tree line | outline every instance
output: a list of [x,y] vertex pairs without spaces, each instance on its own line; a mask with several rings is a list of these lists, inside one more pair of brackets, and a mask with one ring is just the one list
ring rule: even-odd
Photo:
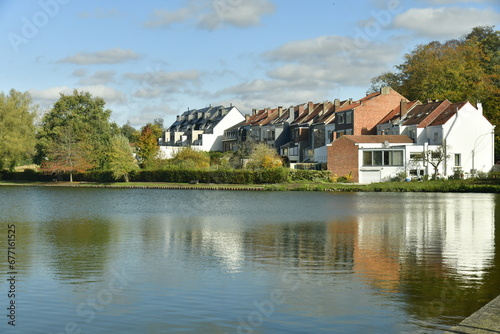
[[[172,159],[161,159],[158,154],[158,140],[164,132],[163,119],[157,119],[137,130],[128,123],[121,127],[110,121],[111,111],[106,108],[104,99],[76,90],[69,94],[61,94],[59,100],[46,112],[42,114],[28,92],[20,92],[13,89],[7,94],[0,92],[0,169],[14,170],[16,166],[34,163],[47,173],[65,173],[71,175],[91,170],[110,170],[119,179],[128,180],[128,173],[139,169],[152,170],[171,168],[185,168],[246,169],[273,168],[283,165],[273,148],[260,143],[245,143],[235,152],[199,152],[188,148],[180,149]],[[378,91],[381,86],[390,86],[410,100],[445,99],[455,102],[467,100],[472,102],[479,101],[483,103],[485,115],[492,124],[500,125],[500,33],[491,26],[473,28],[472,32],[459,39],[442,42],[434,41],[416,46],[412,51],[405,55],[403,63],[395,66],[395,71],[384,73],[372,79],[370,91]],[[496,127],[496,157],[500,159],[500,127]]]
[[[404,56],[404,61],[400,64],[395,66],[395,71],[384,73],[376,77],[372,78],[370,92],[376,91],[383,86],[391,87],[410,100],[418,100],[424,102],[430,99],[435,100],[442,100],[447,99],[451,102],[471,101],[471,103],[482,102],[485,116],[494,126],[500,124],[500,31],[496,30],[494,26],[481,26],[473,28],[471,32],[459,39],[448,40],[444,42],[434,41],[424,44],[417,45],[412,51]],[[500,127],[497,127],[495,136],[496,160],[500,159]]]
[[42,172],[57,174],[68,174],[72,183],[74,174],[89,171],[112,171],[116,179],[129,180],[129,174],[140,169],[151,170],[170,168],[190,168],[194,169],[219,168],[237,168],[237,162],[246,157],[253,161],[246,167],[252,169],[277,167],[281,165],[281,160],[273,149],[264,144],[258,143],[244,146],[239,152],[223,154],[219,152],[201,152],[187,147],[178,150],[171,159],[162,159],[159,155],[158,139],[164,134],[163,119],[156,119],[142,127],[140,131],[131,126],[129,122],[121,127],[110,121],[111,111],[105,107],[105,101],[99,97],[93,97],[90,93],[74,90],[72,94],[61,94],[59,99],[48,112],[40,115],[38,106],[34,105],[28,92],[21,93],[13,89],[7,94],[0,93],[0,169],[14,170],[16,166],[35,163]]

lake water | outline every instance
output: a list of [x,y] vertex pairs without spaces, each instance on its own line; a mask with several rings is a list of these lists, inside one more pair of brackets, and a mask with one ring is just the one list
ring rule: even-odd
[[[499,196],[486,194],[350,193],[212,191],[190,190],[34,188],[0,187],[0,253],[0,333],[344,333],[438,333],[457,323],[500,294],[500,259]],[[15,225],[15,264],[8,264],[8,225]],[[15,304],[15,327],[9,324],[9,310],[12,300]],[[16,296],[8,297],[13,287]]]

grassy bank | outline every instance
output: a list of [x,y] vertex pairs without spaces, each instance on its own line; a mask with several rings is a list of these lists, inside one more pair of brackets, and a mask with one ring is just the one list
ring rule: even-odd
[[465,193],[469,192],[474,193],[500,193],[500,184],[494,182],[490,182],[474,180],[449,180],[445,181],[406,182],[389,182],[366,184],[350,184],[346,183],[342,184],[334,183],[329,184],[323,183],[286,184],[267,185],[263,187],[265,190],[284,191],[290,190],[295,191],[321,191],[354,192],[454,192]]
[[359,184],[319,182],[306,182],[271,184],[262,185],[262,184],[243,185],[235,184],[222,184],[200,183],[196,184],[180,183],[154,182],[132,182],[128,183],[120,182],[101,183],[93,182],[77,182],[73,183],[65,182],[44,182],[0,181],[0,186],[35,186],[58,187],[93,187],[116,188],[145,188],[168,189],[190,189],[223,190],[253,190],[276,191],[319,191],[342,192],[456,192],[465,193],[469,192],[474,193],[500,193],[500,183],[496,180],[448,180],[446,181],[404,182],[386,182],[363,185]]

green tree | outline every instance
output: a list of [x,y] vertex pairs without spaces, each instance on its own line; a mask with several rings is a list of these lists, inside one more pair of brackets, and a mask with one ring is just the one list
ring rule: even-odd
[[191,169],[204,169],[210,167],[210,157],[207,152],[195,150],[189,147],[183,147],[175,152],[171,160],[170,159],[171,164],[182,168]]
[[92,161],[92,164],[101,169],[107,167],[108,161],[107,161],[111,138],[116,132],[109,120],[111,113],[110,109],[105,109],[105,101],[99,97],[93,97],[89,92],[80,92],[74,89],[73,94],[69,95],[61,94],[60,99],[56,102],[51,110],[43,116],[41,129],[39,133],[38,150],[38,158],[41,162],[47,154],[47,150],[52,144],[52,142],[58,142],[61,133],[72,133],[76,142],[83,142],[89,151],[89,157]]
[[143,168],[147,168],[154,165],[155,160],[158,154],[159,149],[158,142],[158,138],[154,131],[154,127],[150,124],[148,124],[142,128],[141,134],[137,142],[138,154],[141,164]]
[[138,169],[137,161],[135,159],[133,155],[132,150],[129,144],[129,140],[123,135],[119,135],[112,138],[111,144],[111,148],[109,154],[109,162],[110,168],[113,172],[115,179],[123,178],[125,182],[129,182],[129,174],[130,172]]
[[30,94],[27,92],[22,93],[12,89],[8,95],[0,92],[0,170],[6,167],[12,170],[19,164],[29,159],[34,155],[35,149],[35,130],[34,121],[36,114],[36,106],[33,105]]
[[283,165],[283,161],[274,148],[266,144],[267,143],[254,142],[251,148],[251,152],[249,156],[249,161],[247,164],[247,168],[252,169],[267,169],[280,167]]
[[123,125],[120,129],[121,134],[127,138],[130,143],[136,143],[141,133],[131,125],[130,121],[127,121],[127,123]]

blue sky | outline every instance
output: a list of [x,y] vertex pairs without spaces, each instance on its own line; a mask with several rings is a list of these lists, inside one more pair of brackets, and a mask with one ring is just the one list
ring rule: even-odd
[[371,78],[391,69],[403,61],[403,56],[419,43],[459,38],[478,25],[494,25],[500,30],[500,0],[315,0],[198,0],[144,1],[46,0],[30,1],[0,0],[0,54],[1,74],[0,91],[7,92],[12,89],[31,92],[35,102],[45,111],[57,100],[60,92],[69,93],[74,89],[89,91],[95,96],[103,96],[112,112],[112,119],[121,125],[128,121],[137,127],[162,117],[168,126],[177,115],[185,110],[219,104],[233,104],[244,114],[255,108],[286,106],[312,101],[317,102],[336,99],[361,98],[369,88]]

